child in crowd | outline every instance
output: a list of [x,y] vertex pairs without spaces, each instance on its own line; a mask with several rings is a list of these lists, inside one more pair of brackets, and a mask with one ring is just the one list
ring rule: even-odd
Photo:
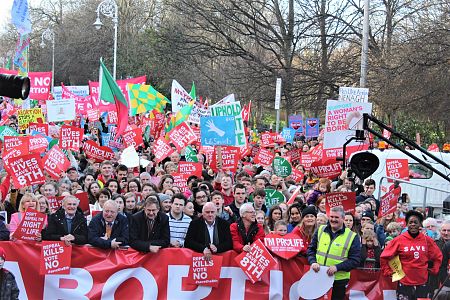
[[318,180],[317,186],[313,191],[307,198],[307,204],[310,205],[315,205],[319,197],[331,191],[331,180],[330,180],[326,178],[322,178]]
[[274,233],[280,236],[283,236],[287,234],[287,222],[283,220],[280,220],[276,222],[274,226]]
[[401,233],[402,229],[401,225],[399,223],[395,222],[392,222],[388,224],[386,228],[388,235],[386,238],[385,242],[385,246],[386,245]]
[[380,262],[381,248],[379,244],[374,231],[368,229],[363,232],[361,250],[361,254],[360,267],[371,269],[376,268],[380,268]]

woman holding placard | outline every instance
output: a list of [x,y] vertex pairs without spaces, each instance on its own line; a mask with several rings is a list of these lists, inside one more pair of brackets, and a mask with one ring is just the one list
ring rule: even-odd
[[[39,202],[37,198],[34,194],[29,193],[25,193],[21,199],[20,201],[19,208],[19,212],[15,213],[11,216],[11,220],[9,226],[10,236],[13,240],[12,236],[21,222],[23,217],[26,210],[30,208],[35,210],[40,211],[40,207]],[[41,241],[42,237],[40,232],[36,234],[36,240]],[[44,223],[44,227],[46,226],[47,222],[47,218],[46,218]]]

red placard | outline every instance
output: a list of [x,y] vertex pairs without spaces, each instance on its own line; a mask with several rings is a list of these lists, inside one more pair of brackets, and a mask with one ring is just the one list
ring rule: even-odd
[[158,163],[160,162],[174,152],[173,148],[169,145],[168,141],[163,137],[161,137],[155,141],[153,145],[152,151],[155,156],[155,162]]
[[70,150],[79,151],[80,148],[84,130],[83,129],[71,126],[63,125],[60,130],[60,134],[59,145],[61,149],[65,149]]
[[328,216],[331,208],[334,207],[338,206],[342,206],[345,212],[350,212],[353,214],[355,213],[356,197],[356,196],[355,192],[337,192],[333,193],[327,193],[326,196],[326,212]]
[[36,136],[31,136],[29,139],[29,151],[35,153],[43,153],[47,148],[49,143],[46,137],[41,135],[34,135]]
[[192,255],[192,260],[189,271],[188,279],[188,283],[201,286],[205,286],[218,287],[223,258],[220,256],[213,255],[211,260],[207,261],[205,260],[204,255],[196,253]]
[[5,135],[3,144],[5,153],[6,152],[13,150],[11,149],[15,149],[17,150],[22,152],[20,153],[28,153],[29,149],[29,136],[6,136]]
[[253,157],[256,157],[259,152],[260,148],[259,146],[253,146],[251,149],[251,154],[249,154]]
[[184,122],[174,128],[169,132],[169,136],[170,140],[175,146],[178,151],[179,152],[187,146],[193,143],[197,138],[191,127]]
[[127,147],[132,146],[136,149],[140,146],[144,145],[143,137],[142,136],[142,132],[141,128],[135,128],[135,129],[128,131],[124,132],[122,138],[123,136],[123,142],[126,148]]
[[[221,151],[222,161],[221,170],[233,172],[233,173],[236,172],[240,154],[240,150],[239,147],[231,146],[219,146],[221,147]],[[211,158],[210,166],[215,172],[219,171],[217,166],[218,154],[217,147],[214,147],[214,152],[212,157]]]
[[187,181],[190,175],[182,174],[178,173],[174,173],[170,175],[172,175],[174,179],[173,186],[175,186],[179,188],[182,193],[186,192],[188,190]]
[[48,133],[49,127],[47,123],[40,124],[42,123],[29,123],[29,127],[28,127],[30,134],[32,131],[36,131],[45,135],[48,136]]
[[321,159],[320,158],[309,153],[302,152],[301,154],[300,161],[300,165],[301,165],[306,169],[304,170],[309,171],[313,162],[317,161],[321,161]]
[[290,150],[286,153],[286,155],[291,157],[291,161],[293,162],[295,161],[299,161],[301,157],[301,149],[296,149],[298,148]]
[[[400,179],[404,180],[409,181],[409,174],[408,159],[386,159],[386,176],[391,178]],[[388,180],[388,182],[393,182],[393,180]]]
[[323,159],[323,144],[321,143],[317,145],[313,148],[309,150],[311,151],[309,153],[313,156],[317,158],[317,160],[319,160]]
[[380,198],[380,202],[379,215],[380,218],[388,214],[395,212],[395,211],[397,207],[398,199],[401,193],[401,189],[402,188],[398,187],[391,190],[390,190],[384,195]]
[[304,173],[299,170],[295,168],[292,168],[292,173],[288,176],[297,183],[301,183],[303,180],[305,175],[304,174]]
[[[73,195],[74,196],[80,200],[78,206],[83,212],[85,211],[89,211],[89,204],[88,193],[86,192],[79,192]],[[65,196],[58,196],[57,199],[62,201],[63,200]]]
[[271,166],[273,160],[275,156],[276,155],[269,150],[261,147],[258,153],[255,158],[254,162],[262,166]]
[[108,111],[107,118],[107,123],[110,124],[118,124],[118,119],[117,112],[115,111]]
[[278,144],[282,144],[286,143],[286,141],[281,134],[276,132],[271,132],[273,133],[270,133],[272,137],[272,139],[274,142],[274,143]]
[[438,152],[440,151],[439,146],[435,143],[431,143],[433,144],[430,144],[427,150],[427,151],[432,152]]
[[298,237],[298,235],[290,233],[284,236],[279,236],[281,235],[271,233],[265,236],[264,241],[265,246],[273,253],[278,256],[285,259],[289,259],[297,255],[302,251],[306,251],[305,250],[307,246],[302,238]]
[[62,200],[64,197],[65,196],[60,197],[56,197],[52,196],[53,197],[47,197],[49,204],[49,208],[51,212],[52,213],[56,212],[62,205]]
[[181,174],[189,175],[189,176],[193,175],[199,177],[199,178],[202,177],[202,163],[180,161],[178,164],[178,172]]
[[272,136],[270,132],[264,132],[260,134],[260,146],[264,148],[269,147],[273,147],[274,145],[274,141]]
[[199,152],[200,154],[204,154],[206,157],[206,162],[209,162],[207,163],[212,164],[212,162],[215,158],[214,154],[215,152],[215,147],[213,146],[200,146]]
[[[87,112],[87,117],[89,121],[90,122],[94,122],[99,121],[100,115],[100,113],[98,109],[88,109]],[[117,124],[116,122],[115,124]]]
[[71,257],[72,251],[72,247],[67,245],[62,241],[42,241],[41,255],[40,266],[40,275],[55,274],[70,274]]
[[30,79],[30,86],[31,86],[30,90],[29,99],[40,100],[45,100],[49,99],[49,96],[52,79],[52,72],[30,72],[29,71],[28,76]]
[[325,162],[325,163],[321,161],[316,161],[311,164],[311,166],[310,170],[319,177],[322,178],[326,178],[333,179],[340,175],[342,171],[342,168],[341,163],[334,160],[332,160]]
[[251,150],[252,150],[249,144],[247,143],[245,146],[239,147],[240,151],[240,159],[243,159],[250,155],[251,155]]
[[57,180],[59,179],[62,172],[67,170],[70,165],[70,163],[66,156],[60,149],[56,144],[46,154],[43,159],[44,170],[53,178]]
[[106,160],[110,160],[114,159],[115,156],[113,151],[108,147],[104,146],[100,146],[95,142],[90,140],[83,143],[83,149],[89,159],[90,158],[95,159],[96,162],[101,162]]
[[40,233],[43,229],[46,218],[46,215],[35,210],[30,208],[28,208],[23,214],[22,220],[17,228],[13,234],[14,238],[22,240],[37,240],[36,234]]
[[45,183],[45,177],[41,167],[41,159],[39,154],[35,153],[17,157],[11,158],[8,163],[9,170],[14,182],[15,188],[22,188],[36,184]]
[[235,261],[248,277],[253,284],[260,280],[262,276],[276,265],[276,261],[275,260],[267,249],[259,239],[251,245],[251,252],[246,252],[244,251],[239,255],[235,258]]

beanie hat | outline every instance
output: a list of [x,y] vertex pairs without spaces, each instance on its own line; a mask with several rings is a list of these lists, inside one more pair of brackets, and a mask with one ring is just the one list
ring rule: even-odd
[[6,259],[6,253],[4,249],[0,247],[0,257],[2,257],[5,261]]
[[371,219],[373,222],[374,220],[374,216],[372,212],[372,211],[367,210],[363,212],[361,217],[367,217]]
[[317,212],[315,206],[311,205],[312,206],[308,206],[303,209],[301,215],[302,213],[302,217],[303,219],[306,215],[310,214],[315,216],[316,218],[317,216]]

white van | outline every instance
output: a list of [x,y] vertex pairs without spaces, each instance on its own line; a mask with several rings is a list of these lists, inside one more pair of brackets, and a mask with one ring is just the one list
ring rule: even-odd
[[[429,206],[434,207],[436,212],[440,212],[443,206],[443,201],[450,196],[450,182],[446,180],[439,175],[430,170],[405,154],[398,150],[367,150],[377,156],[380,162],[378,169],[369,177],[375,180],[376,184],[376,189],[374,195],[378,200],[383,195],[392,184],[386,177],[386,159],[408,159],[408,163],[410,174],[409,181],[400,183],[402,193],[407,193],[410,197],[412,206],[416,207]],[[418,150],[407,150],[408,152],[428,163],[436,169],[445,174],[450,178],[450,170],[428,157],[424,155]],[[433,152],[432,154],[449,165],[450,165],[450,153]],[[367,151],[359,151],[358,153]]]

